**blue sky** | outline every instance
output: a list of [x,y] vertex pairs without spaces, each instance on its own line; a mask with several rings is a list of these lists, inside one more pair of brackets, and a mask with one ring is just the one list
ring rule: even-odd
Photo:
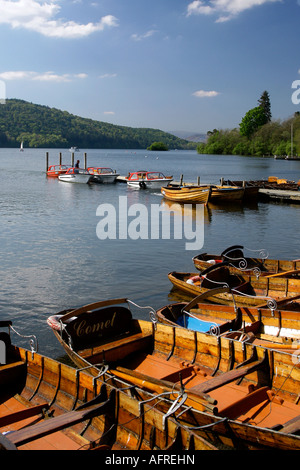
[[77,115],[124,126],[157,128],[167,131],[206,132],[215,128],[230,129],[238,126],[246,112],[255,106],[263,91],[269,91],[273,119],[285,120],[300,108],[292,102],[292,83],[300,78],[299,43],[300,0],[76,0],[0,0],[0,34],[1,54],[0,79],[8,98],[16,98],[61,109]]

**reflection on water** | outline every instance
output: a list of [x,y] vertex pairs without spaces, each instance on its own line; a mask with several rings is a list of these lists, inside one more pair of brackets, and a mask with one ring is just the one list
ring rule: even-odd
[[[0,242],[1,263],[0,268],[1,293],[0,300],[0,320],[10,318],[18,330],[38,335],[41,352],[56,357],[61,355],[62,351],[46,323],[47,316],[66,308],[75,307],[98,300],[116,297],[127,297],[142,305],[149,305],[158,308],[174,300],[167,274],[171,271],[194,271],[192,259],[199,251],[219,253],[232,244],[240,244],[253,249],[267,248],[270,258],[299,258],[298,243],[300,206],[285,204],[264,203],[225,205],[209,205],[204,208],[202,220],[204,237],[203,248],[196,251],[187,251],[185,245],[187,239],[175,239],[151,238],[151,232],[147,239],[112,239],[98,240],[96,229],[99,219],[95,212],[100,204],[111,204],[116,210],[118,215],[120,197],[127,196],[127,209],[136,204],[142,204],[151,214],[151,205],[157,204],[164,211],[169,211],[171,221],[182,214],[182,208],[163,199],[159,191],[136,191],[120,183],[112,185],[74,185],[47,178],[45,174],[45,150],[26,150],[22,154],[16,149],[0,149],[0,215],[1,219]],[[248,157],[199,156],[194,152],[169,152],[158,155],[143,151],[88,151],[88,165],[107,166],[114,168],[124,176],[130,171],[144,168],[173,175],[177,181],[183,173],[184,180],[194,182],[199,175],[202,182],[218,183],[221,177],[235,179],[265,179],[271,175],[294,179],[300,168],[299,162],[278,161]],[[198,224],[196,207],[186,208],[185,216],[191,219],[193,224]],[[50,150],[50,163],[57,164],[59,150]],[[148,313],[142,310],[135,312],[137,316],[148,319]],[[67,163],[71,156],[64,150],[63,163]]]

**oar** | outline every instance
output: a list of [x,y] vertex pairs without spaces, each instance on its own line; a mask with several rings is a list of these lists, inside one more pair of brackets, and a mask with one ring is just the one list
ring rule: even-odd
[[[180,383],[175,383],[164,380],[156,379],[150,376],[122,367],[118,367],[114,370],[109,370],[112,374],[143,389],[151,390],[153,392],[158,395],[165,393],[170,393],[170,398],[172,394],[180,391],[181,387]],[[187,406],[192,406],[197,409],[209,411],[214,414],[218,411],[216,407],[217,401],[205,393],[197,392],[199,393],[193,394],[188,393],[188,397],[186,403]]]
[[278,277],[284,277],[291,274],[298,274],[300,273],[300,269],[298,269],[294,270],[284,271],[269,275],[264,275],[263,277],[267,278]]

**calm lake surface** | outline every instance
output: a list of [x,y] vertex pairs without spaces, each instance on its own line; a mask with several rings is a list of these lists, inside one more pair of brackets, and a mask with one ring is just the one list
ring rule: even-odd
[[[270,258],[299,259],[300,205],[268,202],[207,207],[200,221],[194,211],[186,215],[203,226],[203,245],[195,250],[186,250],[187,238],[175,239],[171,231],[170,239],[151,237],[151,216],[148,220],[149,239],[118,239],[118,229],[116,239],[99,240],[96,231],[100,218],[97,207],[115,210],[117,224],[124,223],[124,210],[119,216],[120,200],[128,206],[127,223],[138,230],[138,216],[132,217],[130,210],[143,207],[148,212],[153,205],[162,205],[163,211],[171,211],[167,203],[163,201],[160,191],[134,190],[121,183],[110,185],[74,185],[45,177],[46,149],[26,149],[23,153],[16,149],[0,149],[0,215],[1,219],[0,242],[1,263],[0,268],[1,293],[0,298],[0,320],[10,319],[19,333],[36,335],[39,342],[39,352],[54,358],[62,356],[63,352],[46,322],[48,316],[62,310],[109,298],[126,297],[140,305],[157,308],[177,300],[171,291],[172,287],[166,274],[171,271],[194,271],[192,257],[201,252],[219,253],[229,246],[238,243],[251,250],[266,249]],[[201,183],[219,183],[221,177],[232,179],[266,179],[272,175],[296,181],[300,180],[300,162],[251,157],[199,155],[194,151],[149,152],[145,150],[84,150],[74,155],[84,164],[83,152],[87,152],[88,166],[107,166],[117,170],[122,176],[136,170],[161,171],[177,180],[184,174],[184,181],[196,182],[199,175]],[[70,164],[71,156],[68,150],[50,149],[49,164],[58,164],[60,150],[63,155],[63,163]],[[133,309],[137,318],[149,319],[148,309]],[[15,342],[28,347],[27,343],[14,337]]]

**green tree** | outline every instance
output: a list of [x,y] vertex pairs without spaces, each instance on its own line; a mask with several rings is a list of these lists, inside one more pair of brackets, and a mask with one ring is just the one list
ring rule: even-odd
[[264,110],[261,106],[258,106],[248,111],[242,120],[240,124],[240,134],[249,138],[262,126],[267,123],[266,122],[266,118]]
[[160,151],[168,151],[168,147],[162,142],[153,142],[147,149],[147,150]]
[[271,112],[271,106],[269,94],[267,91],[264,91],[258,101],[259,106],[263,108],[266,120],[266,123],[270,122],[272,117]]

